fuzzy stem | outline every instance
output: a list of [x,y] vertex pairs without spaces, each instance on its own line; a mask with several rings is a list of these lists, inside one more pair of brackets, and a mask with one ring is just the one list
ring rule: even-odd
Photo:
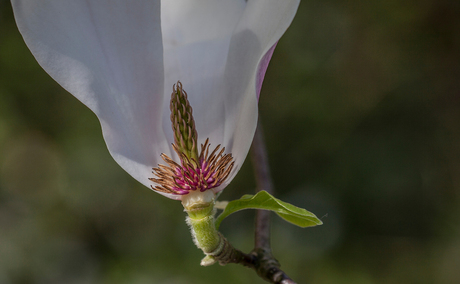
[[196,204],[192,207],[188,207],[184,206],[185,210],[188,214],[187,221],[191,229],[195,244],[206,254],[206,257],[202,260],[201,265],[208,266],[218,262],[221,266],[230,263],[245,263],[245,266],[253,267],[254,260],[253,256],[245,254],[234,248],[222,234],[216,230],[214,216],[215,211],[214,206],[214,202],[198,205]]
[[221,242],[220,238],[221,238],[215,228],[213,215],[210,215],[200,219],[193,219],[190,213],[187,221],[190,225],[192,229],[195,241],[198,247],[203,250],[203,252],[207,254],[212,252],[216,250]]

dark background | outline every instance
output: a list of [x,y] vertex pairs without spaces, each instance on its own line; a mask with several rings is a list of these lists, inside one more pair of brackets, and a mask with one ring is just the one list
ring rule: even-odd
[[[302,229],[288,224],[273,215],[272,240],[274,253],[287,273],[300,283],[460,283],[460,39],[460,2],[456,0],[378,1],[303,1],[291,26],[279,43],[269,68],[261,94],[260,109],[278,198],[310,210],[323,219],[324,226]],[[94,114],[51,79],[38,65],[26,47],[15,25],[9,1],[0,0],[0,283],[131,283],[265,283],[250,270],[236,265],[200,267],[199,262],[203,255],[193,244],[179,202],[164,198],[139,184],[121,169],[110,156],[103,141],[99,124]],[[253,211],[234,214],[220,228],[236,247],[249,252],[253,241]],[[250,160],[248,158],[240,173],[220,198],[234,199],[253,191],[255,186]]]

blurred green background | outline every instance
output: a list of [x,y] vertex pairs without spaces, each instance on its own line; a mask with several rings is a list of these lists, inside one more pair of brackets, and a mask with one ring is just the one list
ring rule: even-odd
[[[279,43],[269,68],[261,94],[260,107],[277,197],[313,211],[323,220],[324,226],[306,229],[294,227],[273,216],[272,239],[274,253],[287,273],[300,283],[460,283],[460,4],[459,0],[353,1],[303,1],[293,24]],[[250,270],[236,265],[200,267],[201,252],[193,245],[180,203],[164,198],[139,184],[124,172],[111,158],[105,146],[97,119],[90,111],[53,81],[38,65],[26,47],[15,25],[9,1],[0,0],[0,284],[51,283],[265,283]],[[226,220],[220,228],[236,247],[249,252],[253,241],[253,212],[241,212]],[[233,199],[254,191],[255,184],[249,158],[235,180],[224,192],[221,199]]]

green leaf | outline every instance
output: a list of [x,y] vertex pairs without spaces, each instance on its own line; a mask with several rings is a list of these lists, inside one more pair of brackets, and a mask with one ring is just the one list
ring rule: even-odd
[[274,197],[265,191],[261,191],[254,195],[245,195],[239,199],[229,202],[222,213],[216,218],[215,225],[217,229],[218,229],[222,220],[231,214],[244,209],[261,209],[273,211],[286,221],[303,228],[314,226],[322,224],[322,221],[317,218],[314,214],[304,209],[282,201]]

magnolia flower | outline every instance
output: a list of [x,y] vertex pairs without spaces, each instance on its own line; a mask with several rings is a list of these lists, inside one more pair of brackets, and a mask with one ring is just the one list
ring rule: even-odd
[[[221,191],[233,178],[241,166],[248,152],[255,131],[258,113],[257,103],[266,69],[276,44],[291,22],[299,4],[299,0],[139,0],[134,1],[118,0],[11,0],[17,24],[26,43],[38,62],[58,83],[92,110],[100,121],[104,138],[111,155],[122,168],[141,183],[172,199],[180,199],[191,190],[182,184],[176,191],[162,188],[161,175],[153,176],[152,168],[162,169],[165,162],[172,168],[172,174],[180,174],[173,169],[183,166],[184,158],[174,151],[175,138],[170,119],[170,99],[173,85],[180,80],[188,95],[189,104],[193,107],[194,124],[198,135],[196,145],[204,144],[203,158],[211,144],[210,153],[218,144],[225,148],[225,152],[214,152],[215,159],[226,159],[225,167],[221,171],[221,179],[210,187],[214,193]],[[196,160],[188,160],[190,166],[200,166]],[[204,176],[212,177],[212,173],[206,172]]]

